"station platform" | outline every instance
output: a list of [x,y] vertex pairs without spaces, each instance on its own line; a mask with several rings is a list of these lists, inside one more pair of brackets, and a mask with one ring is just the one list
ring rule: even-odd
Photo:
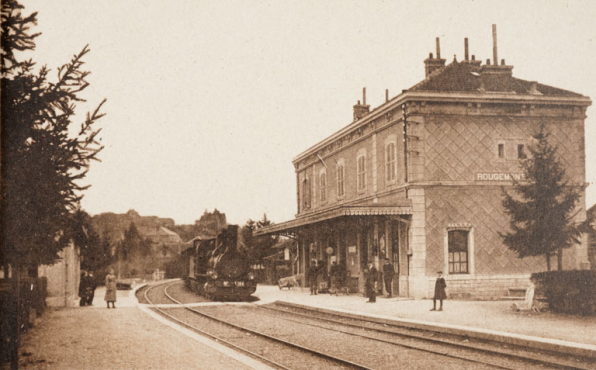
[[355,315],[375,317],[383,319],[396,320],[423,326],[433,326],[445,328],[458,333],[478,333],[479,337],[494,339],[499,338],[504,342],[518,343],[536,342],[538,348],[548,348],[557,349],[567,347],[572,355],[575,352],[589,355],[596,358],[596,316],[563,315],[550,312],[514,311],[511,307],[512,301],[466,301],[444,300],[443,311],[429,311],[433,306],[432,300],[415,300],[397,297],[389,298],[378,296],[375,303],[367,303],[367,298],[360,294],[342,295],[319,294],[311,296],[309,288],[297,288],[280,290],[278,286],[259,286],[255,295],[262,304],[278,301],[321,309],[333,310]]
[[[40,319],[36,321],[34,328],[23,334],[19,351],[19,369],[187,369],[219,370],[224,369],[252,369],[265,370],[271,368],[202,336],[168,323],[157,314],[148,315],[147,310],[140,307],[132,291],[117,291],[116,309],[108,309],[104,299],[105,287],[97,287],[92,306],[60,308],[49,308]],[[0,370],[9,369],[11,364],[0,364]]]
[[[119,291],[115,309],[107,309],[104,300],[105,288],[99,287],[96,292],[93,306],[48,309],[32,330],[24,334],[20,351],[20,368],[39,369],[169,369],[173,368],[222,369],[267,369],[268,367],[226,347],[167,322],[138,303],[133,291]],[[281,290],[276,286],[259,285],[254,296],[258,298],[253,304],[265,304],[278,301],[307,306],[315,309],[340,311],[349,314],[448,328],[454,330],[479,332],[485,335],[521,338],[574,348],[583,353],[596,353],[596,317],[560,315],[552,313],[513,312],[510,301],[444,301],[444,311],[430,311],[433,301],[378,297],[376,303],[366,303],[367,298],[359,294],[337,296],[328,294],[311,295],[307,288],[295,288],[291,290]]]

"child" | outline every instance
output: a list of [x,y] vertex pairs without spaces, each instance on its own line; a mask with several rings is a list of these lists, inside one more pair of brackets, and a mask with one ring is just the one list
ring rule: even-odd
[[447,298],[445,290],[446,286],[446,284],[445,280],[442,276],[442,271],[438,271],[435,286],[435,290],[433,300],[433,307],[430,311],[436,311],[436,301],[439,300],[440,302],[440,306],[438,310],[438,311],[442,311],[443,309],[443,300]]

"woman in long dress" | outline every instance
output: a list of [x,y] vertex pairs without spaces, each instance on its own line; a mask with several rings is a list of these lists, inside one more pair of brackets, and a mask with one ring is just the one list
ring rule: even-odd
[[114,274],[114,270],[112,269],[111,268],[109,273],[106,277],[106,292],[104,300],[107,302],[107,306],[108,310],[110,307],[110,303],[112,303],[112,308],[115,308],[116,296],[117,287],[116,282],[116,278]]

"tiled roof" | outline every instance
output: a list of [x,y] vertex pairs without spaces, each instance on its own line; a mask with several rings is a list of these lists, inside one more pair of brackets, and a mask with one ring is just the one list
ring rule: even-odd
[[[479,66],[479,63],[462,61],[462,62],[453,61],[452,63],[432,73],[424,80],[407,90],[410,91],[460,92],[474,92],[479,93],[493,92],[568,97],[583,97],[580,94],[538,83],[533,92],[532,86],[533,82],[519,79],[512,76],[507,66]],[[488,68],[490,70],[501,70],[501,73],[486,73],[481,70]]]

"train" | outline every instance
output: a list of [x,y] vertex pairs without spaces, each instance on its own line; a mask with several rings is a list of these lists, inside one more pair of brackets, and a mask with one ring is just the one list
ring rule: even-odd
[[251,270],[249,261],[246,255],[239,250],[238,235],[239,229],[238,225],[228,225],[214,237],[202,238],[195,238],[189,248],[184,251],[185,265],[185,278],[187,286],[192,290],[210,299],[217,300],[247,300],[256,291],[257,285],[254,274]]

